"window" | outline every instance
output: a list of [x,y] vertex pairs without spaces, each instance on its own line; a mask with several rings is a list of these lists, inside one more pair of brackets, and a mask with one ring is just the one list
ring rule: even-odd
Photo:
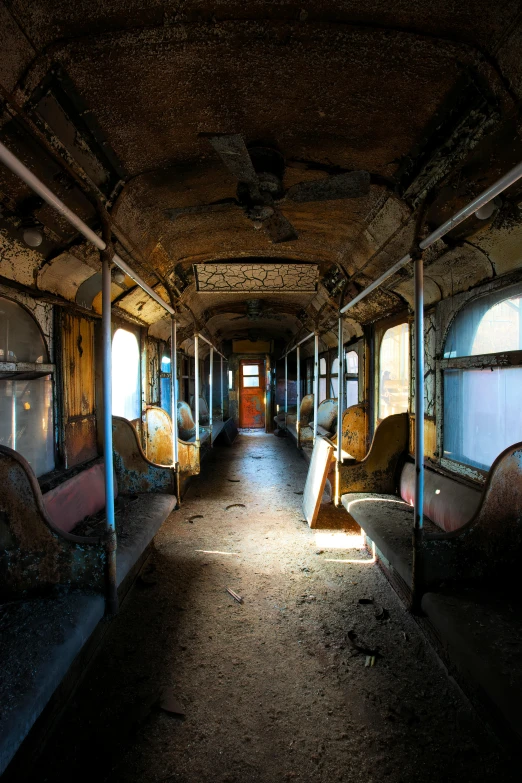
[[172,403],[171,396],[171,357],[164,353],[161,358],[160,373],[160,406],[171,416]]
[[260,384],[259,365],[242,365],[242,374],[243,388],[259,388]]
[[358,369],[359,359],[358,352],[354,350],[346,351],[345,358],[346,399],[345,402],[345,408],[358,404],[359,399],[358,388]]
[[31,315],[19,304],[4,297],[0,297],[0,362],[12,362],[45,363],[49,360],[43,337],[37,324]]
[[444,407],[443,453],[445,458],[487,470],[498,455],[507,447],[522,440],[522,407],[520,403],[520,390],[522,383],[522,358],[515,353],[506,366],[498,366],[495,354],[522,350],[522,320],[520,316],[521,297],[519,290],[515,296],[507,297],[505,292],[500,292],[475,300],[463,308],[457,316],[448,334],[442,363],[443,375]]
[[[27,364],[47,364],[48,356],[44,340],[36,321],[20,304],[0,296],[0,443],[20,453],[30,464],[36,476],[40,476],[54,469],[53,384],[51,375],[27,370]],[[18,364],[25,363],[25,369],[9,366],[9,378],[2,378],[2,371],[6,362]]]
[[409,375],[409,327],[406,323],[389,328],[385,333],[381,343],[379,369],[380,374],[379,381],[379,410],[378,415],[381,420],[390,415],[408,411]]
[[22,454],[31,466],[36,476],[40,476],[54,469],[54,445],[53,422],[52,385],[51,374],[37,379],[27,380],[0,380],[0,443]]
[[113,414],[131,420],[138,419],[141,415],[140,386],[140,352],[137,338],[133,333],[123,329],[118,329],[114,335],[112,345],[112,394]]
[[319,360],[319,403],[327,398],[327,360],[323,355]]

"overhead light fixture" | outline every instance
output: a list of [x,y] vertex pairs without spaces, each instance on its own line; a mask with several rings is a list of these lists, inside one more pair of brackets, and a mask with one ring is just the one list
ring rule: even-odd
[[113,267],[112,272],[112,277],[113,281],[117,284],[122,284],[125,280],[125,274],[122,270],[117,267]]
[[475,216],[480,220],[486,220],[490,218],[497,209],[501,206],[502,202],[500,198],[496,197],[482,206],[475,212]]
[[36,226],[29,226],[24,229],[23,234],[23,239],[27,245],[34,248],[38,247],[42,244],[43,240],[43,234],[41,230]]

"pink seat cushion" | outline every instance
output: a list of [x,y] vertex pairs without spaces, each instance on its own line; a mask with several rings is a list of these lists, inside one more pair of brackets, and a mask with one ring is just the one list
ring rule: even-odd
[[[77,474],[43,495],[43,502],[48,515],[56,526],[65,532],[70,532],[83,518],[96,514],[105,507],[104,463],[98,463]],[[114,486],[115,496],[117,496],[117,485],[115,479]]]
[[[424,476],[424,514],[440,528],[446,532],[450,532],[460,528],[472,519],[478,509],[482,493],[480,489],[475,489],[429,469],[425,469]],[[403,500],[413,506],[415,492],[415,466],[411,463],[407,463],[402,470],[400,484],[400,494]]]

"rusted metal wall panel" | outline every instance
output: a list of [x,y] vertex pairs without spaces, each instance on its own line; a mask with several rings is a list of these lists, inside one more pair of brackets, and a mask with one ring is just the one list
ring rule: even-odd
[[94,331],[94,321],[67,313],[61,313],[61,360],[63,395],[63,446],[65,467],[69,468],[91,459],[97,457],[95,401]]

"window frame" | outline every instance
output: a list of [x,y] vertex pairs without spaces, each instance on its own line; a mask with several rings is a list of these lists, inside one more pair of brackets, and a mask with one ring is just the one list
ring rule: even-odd
[[413,345],[412,334],[412,317],[408,312],[402,311],[402,312],[384,319],[375,325],[374,338],[374,367],[373,390],[373,409],[372,416],[375,429],[383,419],[379,418],[379,399],[381,370],[380,366],[381,348],[384,336],[389,329],[404,324],[408,325],[409,335],[409,342],[408,359],[409,363],[408,384],[408,401],[407,412],[411,417],[412,405],[412,369],[413,365],[412,358]]
[[[0,380],[7,381],[31,381],[50,376],[52,400],[51,404],[53,421],[52,428],[52,447],[54,468],[36,477],[39,483],[43,480],[58,467],[59,457],[57,436],[59,424],[62,420],[63,412],[58,405],[57,382],[58,377],[56,363],[51,361],[43,362],[16,362],[0,361]],[[8,300],[21,308],[29,316],[36,326],[41,336],[48,360],[56,358],[50,341],[47,340],[39,322],[26,304],[14,297],[2,292],[0,297]]]
[[[344,396],[345,394],[344,404],[345,410],[347,407],[347,393],[346,395],[347,384],[349,380],[357,380],[357,402],[354,404],[359,404],[364,397],[363,389],[364,379],[362,362],[362,358],[364,354],[363,347],[363,340],[360,338],[353,342],[343,343],[344,377]],[[347,372],[347,368],[346,355],[351,352],[355,352],[358,357],[358,370],[357,374]]]
[[131,333],[136,339],[138,347],[138,387],[137,394],[140,411],[138,416],[130,420],[134,425],[137,421],[141,424],[145,408],[143,396],[144,386],[144,361],[146,361],[146,356],[144,351],[141,330],[138,328],[133,328],[131,324],[122,320],[113,321],[111,339],[111,364],[113,364],[112,359],[112,354],[114,338],[117,331],[122,330]]
[[444,372],[451,369],[472,370],[482,370],[515,367],[522,367],[522,349],[517,350],[458,357],[443,358],[445,345],[453,326],[457,319],[466,308],[471,307],[477,300],[495,293],[499,294],[498,302],[517,296],[522,296],[522,284],[516,283],[492,290],[491,284],[475,289],[472,294],[463,295],[461,303],[453,312],[451,318],[444,328],[440,318],[437,323],[437,328],[441,336],[441,341],[437,351],[437,357],[435,361],[436,389],[437,454],[439,466],[454,475],[456,473],[482,485],[486,482],[490,469],[485,469],[449,458],[444,456]]

